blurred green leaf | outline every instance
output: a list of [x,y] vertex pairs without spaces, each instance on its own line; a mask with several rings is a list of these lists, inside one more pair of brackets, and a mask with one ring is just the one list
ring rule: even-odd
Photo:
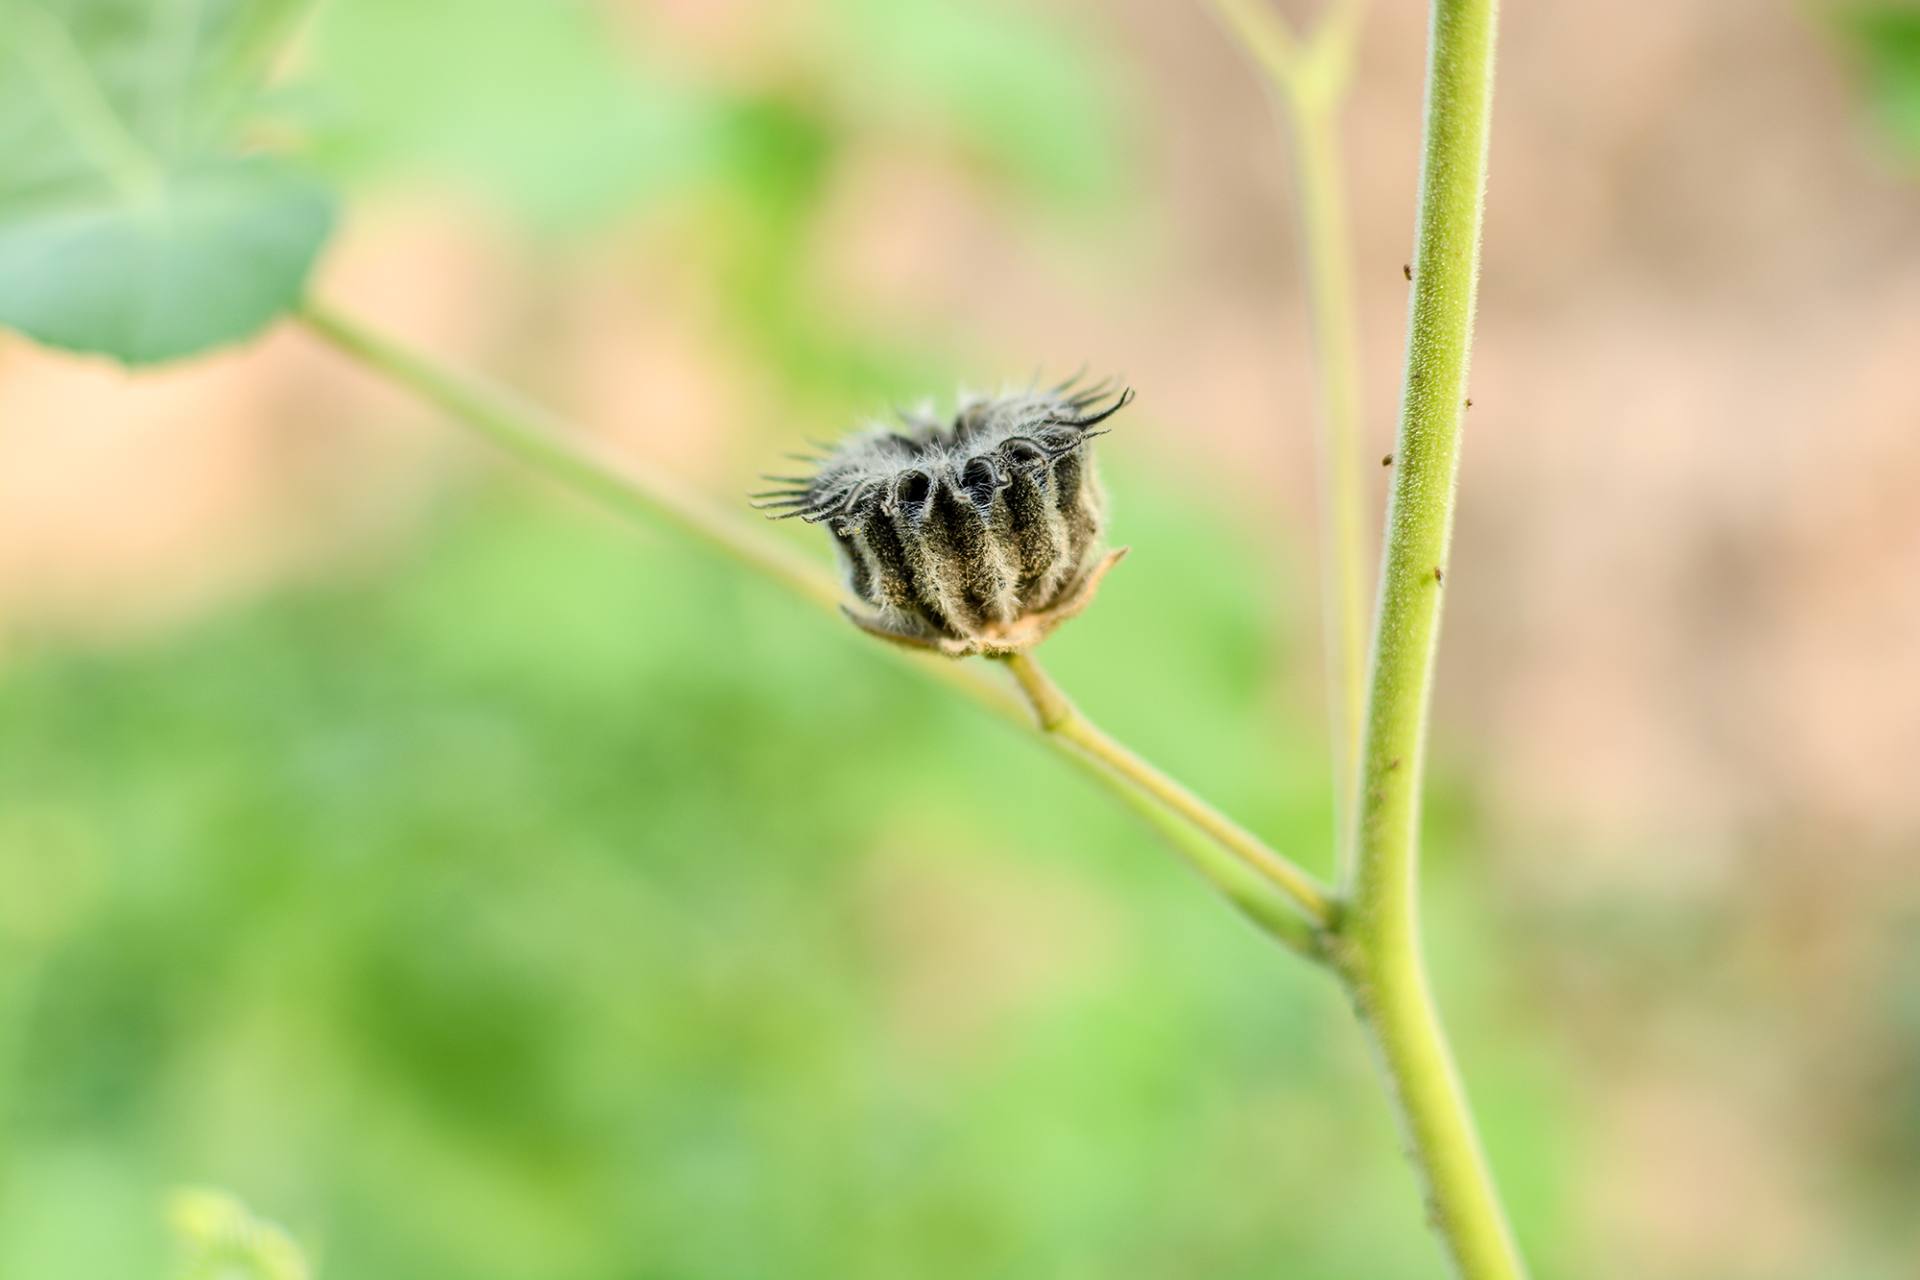
[[1121,170],[1119,102],[1087,36],[1028,6],[967,0],[839,0],[852,48],[843,59],[859,71],[845,88],[864,111],[881,120],[923,119],[1036,193],[1066,201],[1091,201],[1113,194]]
[[324,189],[274,157],[242,152],[237,139],[271,52],[299,12],[290,0],[49,0],[0,0],[0,156],[0,322],[48,344],[140,363],[171,359],[250,336],[299,299],[306,276],[333,223],[333,201]]
[[703,172],[714,156],[719,126],[707,93],[647,63],[642,50],[593,6],[572,0],[332,0],[317,20],[316,56],[322,81],[317,159],[344,175],[421,178],[462,186],[543,227],[568,229],[616,215]]
[[1839,13],[1838,28],[1860,58],[1867,89],[1875,114],[1895,139],[1910,150],[1920,154],[1920,8],[1910,3],[1882,3],[1847,7]]
[[193,1188],[176,1191],[170,1200],[168,1216],[185,1261],[179,1280],[309,1280],[311,1273],[304,1256],[290,1236],[277,1225],[254,1216],[238,1199],[218,1190]]

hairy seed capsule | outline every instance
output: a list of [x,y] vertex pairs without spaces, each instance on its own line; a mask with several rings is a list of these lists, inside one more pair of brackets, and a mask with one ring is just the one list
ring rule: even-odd
[[814,475],[772,477],[785,487],[755,496],[774,516],[827,524],[835,539],[850,588],[865,608],[846,610],[855,623],[885,639],[954,656],[1023,652],[1088,604],[1104,574],[1125,552],[1104,550],[1104,499],[1090,453],[1099,426],[1133,399],[1130,388],[1113,394],[1105,383],[1078,391],[1072,382],[1052,389],[963,399],[952,421],[943,424],[928,413],[902,414],[904,430],[877,428],[853,435],[824,455]]

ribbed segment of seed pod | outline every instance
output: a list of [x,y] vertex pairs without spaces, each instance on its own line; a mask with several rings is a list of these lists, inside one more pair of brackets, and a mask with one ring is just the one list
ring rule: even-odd
[[847,612],[859,625],[890,640],[956,655],[1013,653],[1034,645],[1059,623],[1085,607],[1104,572],[1121,556],[1104,550],[1105,503],[1090,449],[1099,427],[1133,399],[1130,390],[1111,391],[1107,383],[1079,390],[1071,383],[1047,390],[964,398],[951,421],[941,422],[927,413],[902,414],[902,429],[877,428],[856,434],[814,460],[819,469],[810,476],[771,476],[783,487],[755,496],[773,516],[826,524],[834,536],[852,593],[864,607]]

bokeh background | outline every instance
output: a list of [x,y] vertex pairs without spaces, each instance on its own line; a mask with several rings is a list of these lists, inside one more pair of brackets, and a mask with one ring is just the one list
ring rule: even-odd
[[[290,327],[244,349],[136,375],[0,337],[0,1276],[30,1280],[168,1275],[161,1204],[177,1184],[222,1186],[293,1230],[327,1278],[1430,1277],[1441,1267],[1366,1056],[1333,987],[1253,934],[1058,760],[872,654],[871,643],[665,533],[635,533],[519,471]],[[1822,8],[1694,0],[1650,7],[1515,3],[1504,16],[1479,340],[1439,687],[1426,892],[1440,994],[1520,1233],[1543,1276],[1895,1279],[1920,1275],[1920,331],[1920,89],[1898,79],[1899,22],[1864,46]],[[1128,560],[1093,611],[1047,646],[1055,671],[1096,718],[1319,869],[1331,827],[1317,608],[1312,374],[1285,152],[1256,76],[1197,2],[326,0],[299,39],[275,104],[278,129],[353,196],[315,293],[557,408],[615,449],[726,497],[806,435],[831,435],[900,399],[1090,364],[1124,372],[1141,397],[1102,448]],[[1390,449],[1418,144],[1422,7],[1381,0],[1367,21],[1346,129],[1371,453]]]

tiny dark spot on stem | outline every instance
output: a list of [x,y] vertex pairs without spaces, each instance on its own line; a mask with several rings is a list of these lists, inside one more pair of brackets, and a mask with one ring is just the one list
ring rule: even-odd
[[1393,462],[1393,454],[1389,453],[1382,457],[1381,464],[1384,467],[1390,467]]
[[1441,567],[1436,565],[1433,571],[1436,583],[1443,582],[1443,571]]
[[1394,757],[1387,763],[1386,768],[1389,771],[1397,770],[1401,763],[1401,757]]
[[1410,263],[1403,263],[1403,276],[1409,282],[1411,282],[1413,275]]
[[1464,400],[1464,407],[1470,410],[1473,406],[1473,400],[1469,397]]

